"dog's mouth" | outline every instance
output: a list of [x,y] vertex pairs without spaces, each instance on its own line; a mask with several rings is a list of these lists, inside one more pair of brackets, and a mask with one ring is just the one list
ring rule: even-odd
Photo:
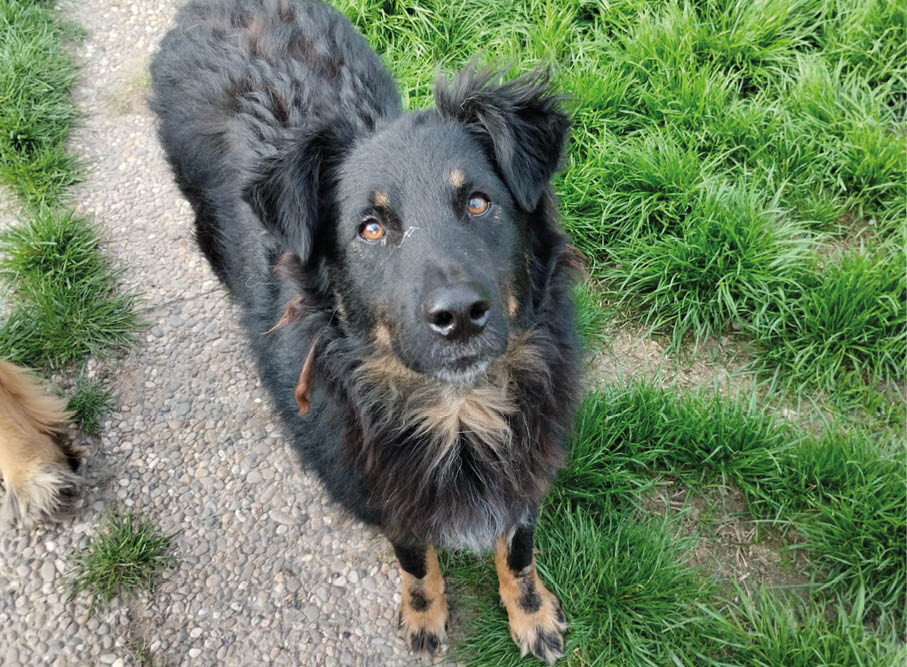
[[481,383],[493,363],[505,352],[507,345],[507,338],[487,334],[479,338],[461,345],[443,345],[434,349],[431,364],[426,364],[422,372],[445,384],[469,387]]
[[453,362],[434,369],[429,372],[432,377],[443,383],[456,386],[467,387],[474,386],[484,377],[493,360],[472,355],[458,359]]
[[496,330],[487,330],[481,335],[466,341],[442,341],[437,339],[411,338],[404,336],[391,336],[389,326],[376,336],[379,346],[386,345],[385,350],[410,371],[443,384],[461,387],[475,386],[483,382],[494,363],[507,351],[509,336]]

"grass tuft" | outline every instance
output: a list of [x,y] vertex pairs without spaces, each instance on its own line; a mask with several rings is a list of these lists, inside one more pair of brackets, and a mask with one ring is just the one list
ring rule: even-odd
[[76,382],[73,394],[68,403],[68,409],[72,411],[74,420],[84,432],[90,435],[99,435],[102,421],[114,408],[114,400],[110,391],[101,380],[79,377]]
[[65,188],[76,179],[78,172],[77,161],[65,152],[65,142],[78,115],[68,95],[77,71],[65,46],[66,41],[74,36],[75,28],[61,21],[51,3],[31,0],[0,0],[0,178],[29,205],[58,204]]
[[579,333],[580,339],[587,350],[592,350],[606,341],[605,327],[607,322],[607,316],[600,299],[594,288],[588,283],[577,284],[573,291],[573,296],[576,306],[576,322]]
[[771,519],[778,519],[796,529],[800,540],[796,547],[805,551],[815,566],[814,578],[821,588],[840,592],[851,601],[862,595],[866,609],[873,614],[901,619],[907,603],[907,565],[904,560],[907,548],[907,467],[902,444],[891,446],[889,452],[881,451],[877,440],[862,433],[830,430],[820,436],[805,436],[785,454],[778,456],[780,475],[775,478],[742,477],[740,483],[746,491],[753,513]]
[[903,252],[886,252],[858,249],[844,252],[817,263],[815,270],[803,272],[786,292],[779,291],[769,297],[752,322],[750,330],[767,370],[783,369],[787,381],[834,393],[843,398],[862,395],[879,384],[904,380],[907,354],[907,265]]
[[84,592],[92,596],[92,605],[99,601],[105,607],[116,595],[130,597],[140,590],[150,592],[156,575],[175,562],[172,552],[172,537],[160,535],[151,523],[140,519],[130,512],[124,513],[109,511],[101,528],[97,531],[88,547],[75,556],[74,575],[70,583],[69,600]]
[[655,331],[670,333],[675,351],[690,333],[694,343],[724,334],[732,323],[740,324],[766,299],[784,288],[790,279],[789,267],[797,265],[807,248],[801,230],[765,208],[753,194],[724,184],[705,189],[679,223],[677,232],[642,236],[614,251],[615,263],[601,272],[611,286],[609,293],[623,305],[640,312],[645,324]]
[[139,325],[134,309],[135,297],[129,294],[118,294],[115,290],[118,273],[109,267],[100,251],[100,241],[96,229],[84,219],[71,214],[57,214],[44,209],[25,225],[11,228],[0,234],[0,277],[9,285],[15,308],[0,329],[0,356],[30,366],[59,366],[90,355],[101,354],[111,347],[124,347],[134,340],[133,332]]
[[891,633],[883,637],[870,631],[862,621],[864,613],[862,592],[845,602],[839,599],[832,605],[823,605],[812,602],[805,602],[793,596],[779,597],[763,589],[753,599],[742,592],[738,597],[740,602],[731,605],[720,621],[725,627],[724,637],[735,664],[751,665],[755,667],[802,667],[854,665],[879,667],[902,664],[907,656],[907,652]]
[[0,275],[11,304],[4,308],[6,319],[0,326],[0,356],[29,366],[61,366],[78,359],[131,343],[138,324],[134,311],[135,296],[115,293],[116,274],[104,260],[96,231],[87,221],[61,209],[64,190],[78,177],[78,162],[66,152],[66,141],[78,115],[69,95],[77,71],[66,43],[77,35],[77,27],[62,20],[51,2],[39,0],[0,0],[0,180],[22,199],[28,222],[0,233]]

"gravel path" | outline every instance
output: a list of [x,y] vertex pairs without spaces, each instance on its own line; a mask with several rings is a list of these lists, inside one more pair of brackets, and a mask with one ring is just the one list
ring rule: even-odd
[[[177,3],[167,0],[66,0],[63,10],[87,31],[76,52],[84,68],[74,97],[86,118],[72,141],[72,151],[86,159],[88,175],[74,191],[73,204],[100,224],[108,241],[108,254],[126,271],[124,281],[142,294],[150,329],[141,334],[141,345],[97,373],[110,373],[120,407],[104,426],[102,438],[89,444],[88,483],[76,520],[27,532],[19,528],[0,533],[0,665],[22,665],[141,665],[135,646],[143,645],[155,665],[401,665],[413,662],[395,628],[400,583],[389,546],[381,535],[348,518],[324,498],[316,479],[298,469],[276,420],[262,400],[264,394],[237,324],[237,313],[192,242],[190,210],[173,185],[154,135],[152,117],[145,107],[148,58],[170,24]],[[66,602],[66,582],[74,551],[83,546],[108,507],[135,508],[167,532],[176,532],[178,565],[164,574],[153,595],[115,601],[110,610],[90,615],[86,599]]]

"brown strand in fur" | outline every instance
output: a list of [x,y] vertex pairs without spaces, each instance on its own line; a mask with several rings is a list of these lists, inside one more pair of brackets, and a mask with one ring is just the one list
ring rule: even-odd
[[309,395],[311,387],[311,380],[314,369],[314,362],[316,350],[322,338],[322,332],[318,332],[313,338],[299,377],[299,381],[295,390],[295,398],[299,406],[299,416],[304,416],[308,411],[310,406]]
[[289,251],[285,251],[277,258],[272,267],[274,274],[281,278],[296,280],[298,279],[303,270],[303,266],[298,256],[294,253]]
[[288,303],[283,314],[277,323],[264,333],[270,334],[288,324],[300,316],[303,303],[303,296],[295,296]]
[[589,276],[588,272],[585,267],[588,261],[584,253],[572,245],[566,245],[562,253],[563,262],[565,266],[584,280]]

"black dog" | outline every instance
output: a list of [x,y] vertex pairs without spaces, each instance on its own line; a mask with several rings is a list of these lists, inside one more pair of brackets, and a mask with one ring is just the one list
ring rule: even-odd
[[395,84],[380,60],[343,15],[320,3],[300,0],[200,0],[186,6],[152,62],[153,108],[159,118],[160,138],[179,185],[196,212],[197,240],[216,273],[244,308],[244,322],[258,356],[262,376],[304,462],[319,473],[332,497],[362,520],[381,526],[392,542],[403,573],[401,623],[414,650],[436,653],[444,639],[447,609],[435,545],[484,549],[496,543],[496,567],[513,637],[521,649],[551,663],[562,654],[566,622],[557,600],[537,578],[532,548],[537,506],[562,463],[577,396],[578,352],[570,293],[575,257],[558,224],[549,180],[557,170],[569,124],[540,71],[501,84],[497,75],[470,66],[450,83],[436,84],[436,108],[403,114]]

